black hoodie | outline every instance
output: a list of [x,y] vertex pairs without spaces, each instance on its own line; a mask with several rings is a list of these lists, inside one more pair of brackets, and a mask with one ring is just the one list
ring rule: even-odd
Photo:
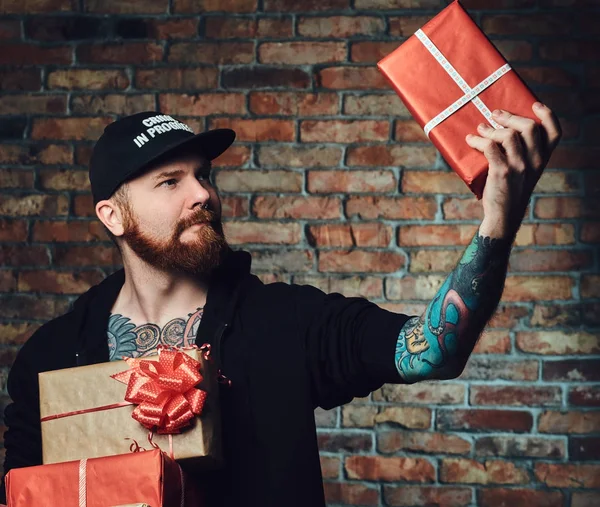
[[[347,403],[355,397],[364,397],[385,383],[402,383],[394,363],[395,347],[398,335],[408,316],[387,311],[363,298],[343,296],[337,293],[327,294],[312,286],[281,283],[264,284],[250,272],[251,255],[244,251],[229,251],[224,263],[214,274],[209,286],[206,303],[197,336],[197,344],[210,343],[224,373],[232,382],[231,387],[220,386],[225,468],[214,472],[191,473],[210,497],[209,507],[237,507],[241,505],[317,507],[325,505],[313,409],[319,406],[328,409]],[[124,270],[119,270],[83,294],[68,313],[50,321],[36,331],[19,352],[8,378],[8,391],[12,401],[5,411],[6,469],[42,464],[38,380],[38,372],[109,361],[107,327],[111,308],[125,280]],[[5,500],[3,484],[0,499]]]

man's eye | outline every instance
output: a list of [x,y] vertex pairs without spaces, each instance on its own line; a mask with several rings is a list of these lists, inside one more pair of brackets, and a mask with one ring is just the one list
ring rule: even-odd
[[[164,183],[171,183],[169,182],[177,183],[177,180],[175,179],[164,180],[160,185],[162,186],[166,184]],[[171,185],[165,185],[168,186],[173,186]]]

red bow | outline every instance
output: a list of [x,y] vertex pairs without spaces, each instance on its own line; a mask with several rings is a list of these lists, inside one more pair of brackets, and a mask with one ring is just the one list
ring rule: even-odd
[[137,405],[132,414],[133,418],[150,430],[157,429],[159,434],[168,434],[179,433],[181,428],[189,424],[194,417],[201,414],[208,393],[195,387],[203,378],[199,371],[202,364],[183,352],[173,350],[161,349],[157,361],[129,358],[125,359],[131,368],[110,377],[127,385],[125,400]]

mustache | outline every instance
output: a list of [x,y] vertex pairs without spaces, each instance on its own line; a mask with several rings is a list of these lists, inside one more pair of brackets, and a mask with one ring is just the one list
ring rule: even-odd
[[180,221],[177,227],[177,232],[182,232],[189,227],[196,224],[206,223],[206,224],[218,222],[219,218],[217,214],[211,210],[207,209],[200,208],[190,216]]

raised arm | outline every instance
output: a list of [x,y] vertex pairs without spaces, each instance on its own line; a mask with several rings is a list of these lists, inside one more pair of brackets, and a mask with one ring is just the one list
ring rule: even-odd
[[489,161],[489,171],[482,199],[484,219],[477,233],[467,248],[458,265],[448,277],[422,315],[408,320],[399,333],[395,356],[396,367],[403,380],[409,383],[425,380],[454,378],[460,375],[483,329],[493,314],[502,295],[511,245],[522,220],[532,192],[561,136],[560,124],[551,110],[545,106],[532,109],[542,122],[541,126],[532,120],[505,112],[494,114],[494,119],[505,128],[495,130],[488,126],[478,128],[480,136],[468,136],[466,142],[472,147],[482,152]]

